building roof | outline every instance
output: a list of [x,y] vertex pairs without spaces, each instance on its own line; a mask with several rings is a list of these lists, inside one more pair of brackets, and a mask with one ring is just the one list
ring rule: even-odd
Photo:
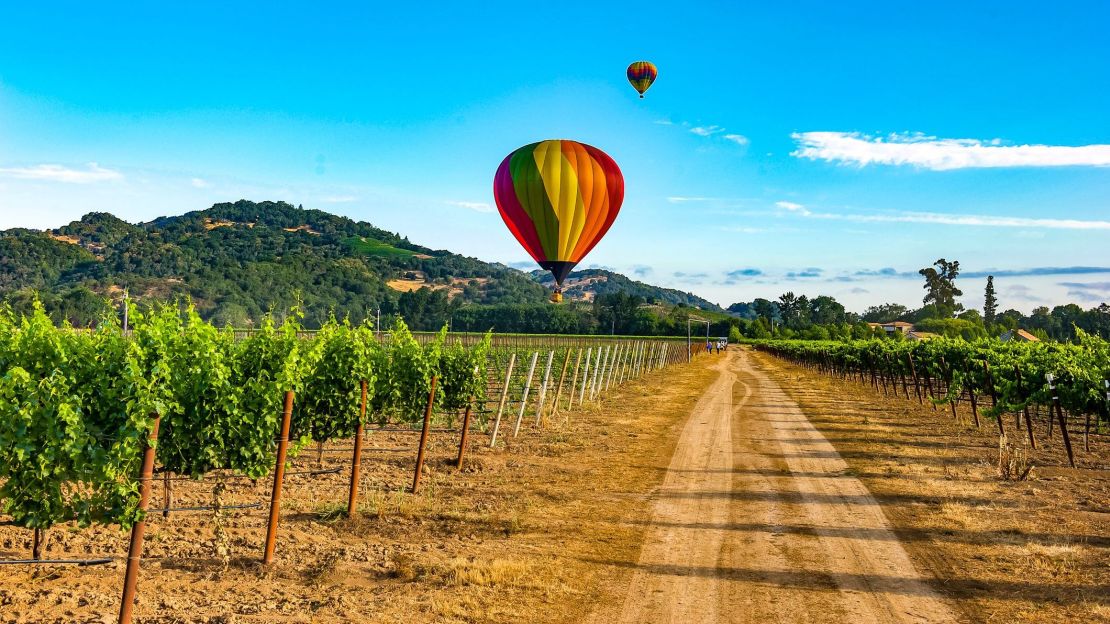
[[913,323],[906,322],[902,321],[893,321],[895,322],[885,323],[883,324],[896,327],[913,327]]
[[913,331],[907,332],[907,338],[913,340],[928,340],[940,337],[938,334],[927,332]]
[[1026,330],[1020,329],[1006,331],[1000,338],[1004,341],[1016,341],[1035,342],[1040,341],[1040,339]]

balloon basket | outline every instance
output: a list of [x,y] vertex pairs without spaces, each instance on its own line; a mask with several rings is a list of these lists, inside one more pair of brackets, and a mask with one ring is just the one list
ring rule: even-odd
[[551,296],[550,301],[557,304],[563,302],[563,294],[559,291],[554,291]]

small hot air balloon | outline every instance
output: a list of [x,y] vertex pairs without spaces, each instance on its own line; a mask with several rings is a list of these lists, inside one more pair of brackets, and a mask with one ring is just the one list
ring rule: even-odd
[[630,83],[639,93],[642,100],[644,93],[648,90],[658,75],[658,71],[655,65],[648,61],[636,61],[629,65],[626,72],[627,78]]
[[557,303],[562,300],[562,283],[575,265],[581,261],[607,232],[618,214],[624,195],[624,181],[618,166],[609,156],[597,148],[570,140],[546,140],[520,147],[504,158],[495,175],[494,194],[499,211],[509,230],[542,268],[551,272],[557,284],[551,300]]

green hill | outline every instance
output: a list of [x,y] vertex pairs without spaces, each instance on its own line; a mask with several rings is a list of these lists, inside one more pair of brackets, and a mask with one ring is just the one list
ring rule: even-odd
[[[564,296],[570,299],[592,301],[597,295],[622,293],[638,297],[650,304],[664,304],[674,306],[686,306],[714,312],[725,312],[719,306],[693,294],[675,289],[659,287],[633,280],[621,274],[602,269],[587,269],[571,272],[564,284]],[[554,287],[554,280],[549,272],[537,270],[531,273],[532,278],[548,288]]]
[[[137,300],[166,300],[187,295],[204,316],[216,322],[247,327],[271,309],[283,310],[300,299],[306,326],[318,325],[331,311],[357,319],[400,312],[417,328],[435,328],[460,306],[543,306],[549,293],[535,276],[501,265],[417,245],[402,236],[350,219],[281,202],[254,202],[243,200],[177,216],[161,217],[148,223],[131,224],[106,213],[90,213],[80,220],[47,232],[15,228],[0,232],[0,298],[23,310],[37,295],[53,315],[83,326],[96,318],[110,299],[119,301],[125,289]],[[607,271],[583,271],[576,277],[592,276],[592,284],[574,288],[570,298],[591,299],[598,294],[623,291],[651,302],[717,307],[686,293],[653,287]]]

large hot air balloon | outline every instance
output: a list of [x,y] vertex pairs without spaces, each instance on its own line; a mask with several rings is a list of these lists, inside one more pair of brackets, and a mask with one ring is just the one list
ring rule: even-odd
[[597,148],[570,140],[546,140],[518,148],[505,158],[495,174],[494,195],[500,214],[513,235],[543,269],[550,270],[557,284],[551,300],[557,303],[562,300],[562,283],[575,265],[585,257],[607,232],[618,214],[624,195],[623,177],[616,163],[606,154]]
[[636,61],[629,65],[626,72],[627,78],[632,85],[639,93],[642,100],[644,93],[648,90],[658,75],[658,71],[655,65],[648,61]]

